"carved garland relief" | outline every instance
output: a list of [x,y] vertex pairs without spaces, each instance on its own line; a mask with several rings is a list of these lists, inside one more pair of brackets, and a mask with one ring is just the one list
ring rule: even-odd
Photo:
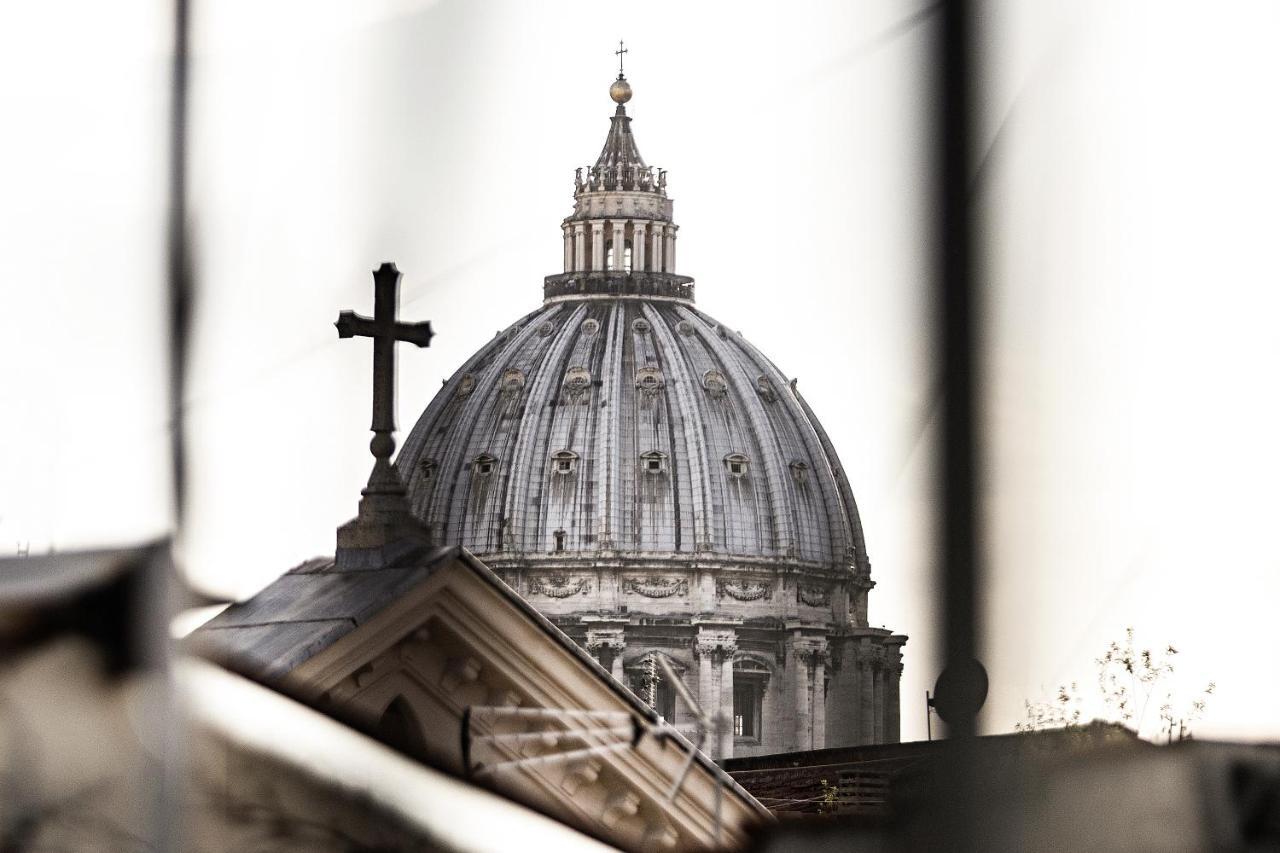
[[545,595],[552,598],[562,599],[581,594],[586,595],[592,590],[589,578],[582,578],[572,579],[565,575],[546,575],[530,577],[528,588],[530,595]]
[[639,578],[631,577],[623,580],[623,593],[634,593],[650,598],[665,598],[675,596],[683,596],[688,594],[688,579],[666,578]]
[[812,585],[801,584],[797,586],[797,595],[798,601],[809,606],[824,607],[830,605],[830,591],[827,587]]
[[763,582],[747,581],[718,580],[716,584],[717,594],[722,597],[726,595],[739,601],[754,601],[770,597],[773,589],[772,584]]

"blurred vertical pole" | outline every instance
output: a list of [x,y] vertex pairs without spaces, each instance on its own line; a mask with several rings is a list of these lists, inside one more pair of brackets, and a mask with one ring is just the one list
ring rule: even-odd
[[[979,339],[974,237],[976,231],[970,193],[973,111],[973,4],[964,0],[944,0],[941,7],[935,60],[936,220],[935,296],[937,372],[941,379],[942,407],[939,479],[937,562],[939,589],[943,590],[945,660],[949,663],[977,658],[976,634],[978,591],[981,580],[978,558],[979,501],[977,419],[979,381],[977,347]],[[972,719],[949,726],[952,736],[973,735],[975,727]]]
[[169,151],[167,249],[169,356],[170,450],[173,488],[172,496],[175,533],[179,533],[184,520],[186,475],[184,413],[185,380],[191,292],[189,248],[187,243],[186,154],[187,95],[189,62],[188,49],[189,6],[185,0],[174,0],[174,32]]
[[[975,262],[975,225],[969,178],[973,149],[975,57],[974,3],[963,0],[942,0],[934,52],[935,226],[935,348],[942,393],[941,441],[938,475],[936,572],[943,597],[945,664],[949,669],[976,658],[980,567],[978,563],[979,520],[978,445],[976,428],[979,387],[977,346],[979,339]],[[948,723],[952,746],[940,784],[945,813],[940,816],[953,850],[975,850],[975,800],[969,780],[976,723],[972,715]]]
[[149,624],[150,667],[153,674],[148,692],[154,711],[152,725],[159,773],[155,782],[153,838],[152,850],[181,850],[185,779],[184,726],[173,681],[170,621],[177,610],[181,588],[173,546],[181,542],[186,506],[185,390],[193,284],[187,203],[187,146],[190,6],[187,0],[173,0],[173,48],[169,127],[168,213],[166,238],[167,274],[169,445],[172,486],[172,541],[161,567],[149,573],[149,599],[145,604],[144,617]]

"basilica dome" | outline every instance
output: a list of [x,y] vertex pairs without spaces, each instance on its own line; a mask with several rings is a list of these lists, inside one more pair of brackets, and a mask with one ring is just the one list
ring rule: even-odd
[[577,171],[574,213],[564,221],[565,272],[544,279],[544,304],[490,340],[445,383],[409,436],[397,463],[414,511],[442,541],[457,541],[481,557],[554,554],[558,560],[651,557],[672,560],[744,559],[835,572],[868,569],[861,528],[850,488],[833,447],[792,381],[741,335],[694,307],[694,279],[675,274],[675,233],[664,171],[648,168],[638,150],[618,89],[629,86],[621,75],[609,92],[618,105],[597,164]]
[[626,294],[629,284],[671,285],[670,277],[606,272],[553,277],[545,304],[490,340],[445,384],[408,438],[399,465],[409,487],[412,509],[444,541],[458,541],[481,557],[546,554],[566,561],[614,556],[780,564],[830,571],[849,570],[866,557],[851,491],[832,446],[793,383],[748,341],[693,306],[692,282],[676,282],[683,295],[654,297]]
[[625,111],[633,90],[621,74],[609,91],[616,108],[596,163],[575,171],[573,212],[562,221],[564,271],[544,277],[542,305],[497,334],[447,379],[408,436],[396,463],[413,511],[436,541],[464,545],[567,634],[692,738],[699,724],[691,709],[676,707],[672,686],[657,675],[656,660],[672,667],[707,710],[733,720],[708,749],[717,757],[894,741],[898,736],[898,688],[905,637],[868,624],[869,563],[854,497],[833,446],[792,381],[740,333],[695,306],[693,278],[676,273],[677,231],[665,172],[644,163]]

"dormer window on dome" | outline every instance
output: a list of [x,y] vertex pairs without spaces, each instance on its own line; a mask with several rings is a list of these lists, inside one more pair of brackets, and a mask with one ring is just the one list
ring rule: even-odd
[[707,370],[703,377],[703,386],[709,394],[714,397],[723,397],[727,392],[727,383],[723,374],[718,370]]
[[801,460],[795,460],[790,463],[790,468],[793,479],[798,485],[807,482],[809,468],[808,464]]
[[734,477],[744,477],[748,474],[749,461],[747,457],[741,454],[735,453],[726,456],[724,460],[728,473]]
[[636,387],[646,393],[655,394],[663,388],[665,384],[664,376],[659,368],[648,366],[637,369],[635,380]]
[[667,455],[658,450],[652,450],[641,454],[641,466],[643,471],[648,474],[660,474],[665,472],[667,468]]
[[438,464],[434,458],[423,458],[419,464],[421,475],[424,480],[430,480],[434,475]]
[[575,469],[577,461],[579,457],[577,453],[567,450],[561,450],[552,454],[552,464],[554,473],[562,475],[572,474]]
[[472,465],[472,473],[477,476],[488,476],[492,474],[496,467],[497,461],[495,458],[487,454],[481,454],[474,459]]

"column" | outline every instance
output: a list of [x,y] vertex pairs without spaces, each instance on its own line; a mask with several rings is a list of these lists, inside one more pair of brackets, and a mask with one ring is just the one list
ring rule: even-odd
[[875,743],[874,678],[868,647],[864,644],[860,644],[858,664],[860,677],[859,698],[859,720],[860,744],[870,744]]
[[633,270],[637,272],[642,272],[646,271],[645,261],[646,263],[645,243],[647,238],[646,231],[646,226],[644,222],[637,221],[633,223],[633,235],[632,239],[633,247]]
[[570,226],[566,224],[562,226],[563,236],[563,258],[564,272],[570,272],[573,268],[573,238]]
[[[709,733],[711,739],[710,746],[712,757],[717,759],[731,757],[733,750],[732,709],[732,662],[736,647],[736,632],[729,630],[700,628],[694,646],[699,665],[699,689],[698,702],[704,712],[714,724],[722,715],[727,717],[717,739],[715,730]],[[725,705],[725,675],[726,665],[728,670],[728,706]]]
[[576,271],[584,271],[586,266],[585,255],[585,223],[576,221],[573,225],[574,251],[574,258],[572,270]]
[[810,749],[822,749],[826,747],[825,726],[825,672],[826,654],[822,651],[817,651],[813,654],[811,701],[811,742]]
[[874,721],[875,743],[886,743],[884,727],[885,693],[884,687],[885,677],[885,668],[882,662],[877,662],[875,666],[874,685]]
[[713,655],[715,646],[699,638],[695,646],[695,652],[697,656],[699,668],[698,681],[698,702],[705,714],[712,717],[716,711],[715,703],[718,693],[716,689]]
[[603,233],[604,229],[604,221],[591,221],[592,237],[592,246],[591,271],[600,271],[604,270],[605,254]]
[[613,235],[612,239],[613,245],[613,269],[620,272],[625,270],[624,262],[625,248],[625,221],[621,220],[613,220]]
[[800,751],[809,749],[811,717],[809,706],[809,668],[806,650],[798,640],[793,640],[790,667],[790,688],[794,718],[791,751]]
[[862,745],[865,741],[864,730],[860,711],[861,691],[861,666],[856,653],[857,643],[853,642],[845,646],[843,662],[843,677],[847,685],[848,701],[845,711],[848,716],[849,738],[849,745]]
[[663,261],[663,231],[664,227],[663,223],[654,223],[653,227],[651,269],[656,272],[660,272],[664,270]]
[[666,247],[664,255],[665,265],[665,271],[675,273],[676,257],[676,232],[679,227],[671,223],[666,230]]
[[720,650],[720,708],[727,717],[727,724],[722,732],[720,748],[720,758],[733,758],[734,733],[733,728],[733,664],[737,644],[722,646]]
[[889,743],[899,743],[901,739],[900,724],[900,697],[899,692],[901,672],[901,665],[889,667],[886,686],[885,739]]
[[612,676],[620,682],[624,683],[623,655],[625,648],[625,635],[623,629],[587,629],[586,648]]

